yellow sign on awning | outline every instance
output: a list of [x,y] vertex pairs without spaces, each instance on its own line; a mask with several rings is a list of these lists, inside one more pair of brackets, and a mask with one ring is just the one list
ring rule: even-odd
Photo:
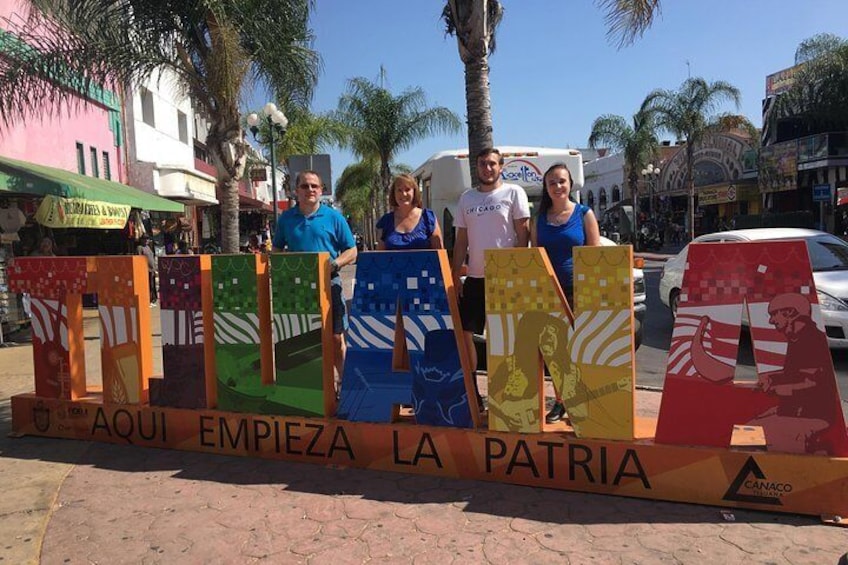
[[58,228],[122,229],[126,224],[131,207],[127,205],[115,204],[106,202],[75,198],[65,198],[52,195],[45,195],[36,213],[35,218],[37,222],[47,227]]

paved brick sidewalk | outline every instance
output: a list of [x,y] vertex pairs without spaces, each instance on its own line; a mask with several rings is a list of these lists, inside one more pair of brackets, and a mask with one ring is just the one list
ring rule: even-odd
[[[712,507],[637,500],[468,481],[63,440],[5,437],[10,425],[9,395],[31,390],[31,347],[0,348],[0,472],[5,491],[0,507],[0,563],[209,563],[482,563],[714,563],[835,564],[848,549],[848,529],[820,525],[817,519],[737,510],[730,514]],[[636,409],[640,415],[656,415],[660,394],[639,390]],[[86,319],[90,364],[96,357],[96,328]]]

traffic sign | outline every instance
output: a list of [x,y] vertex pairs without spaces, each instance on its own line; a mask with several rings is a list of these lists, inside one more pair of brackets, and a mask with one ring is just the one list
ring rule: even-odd
[[829,184],[821,184],[813,186],[813,202],[829,202],[831,199],[831,190]]

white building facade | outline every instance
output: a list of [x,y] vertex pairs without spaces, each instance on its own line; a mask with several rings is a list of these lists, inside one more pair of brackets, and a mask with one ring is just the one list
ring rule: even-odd
[[630,195],[625,195],[625,177],[624,156],[622,152],[600,158],[584,163],[584,186],[579,196],[580,202],[587,205],[595,212],[596,216],[600,218],[607,209],[618,203]]

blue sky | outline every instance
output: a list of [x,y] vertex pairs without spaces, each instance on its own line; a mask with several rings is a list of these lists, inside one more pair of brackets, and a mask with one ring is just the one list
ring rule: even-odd
[[[649,91],[658,88],[676,89],[688,75],[730,82],[742,91],[741,111],[759,127],[766,75],[793,65],[795,49],[803,39],[824,31],[848,38],[848,3],[843,0],[790,1],[786,0],[663,0],[661,15],[640,41],[619,51],[607,41],[603,15],[591,0],[501,0],[506,12],[497,35],[497,49],[490,59],[490,79],[495,144],[585,148],[593,119],[602,114],[619,114],[629,119]],[[413,86],[423,88],[431,105],[446,106],[465,120],[464,73],[454,38],[445,36],[440,16],[444,0],[317,0],[311,22],[316,36],[315,48],[322,56],[324,67],[312,105],[315,112],[334,110],[349,78],[361,76],[378,81],[381,64],[387,72],[386,86],[395,94]],[[415,168],[437,151],[467,146],[465,129],[459,135],[427,138],[398,156],[397,161]],[[333,182],[355,158],[345,151],[331,149]]]

